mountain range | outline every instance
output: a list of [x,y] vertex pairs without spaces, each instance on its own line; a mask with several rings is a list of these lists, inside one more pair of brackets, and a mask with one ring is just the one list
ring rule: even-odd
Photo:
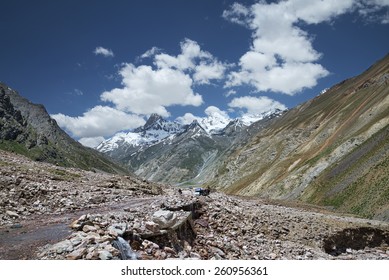
[[144,126],[138,128],[131,132],[117,134],[111,138],[101,143],[96,149],[128,166],[130,170],[140,176],[150,180],[167,183],[183,185],[197,185],[205,183],[216,170],[217,162],[229,151],[246,141],[250,135],[256,131],[259,124],[255,125],[260,119],[264,123],[283,114],[282,110],[277,109],[262,114],[247,116],[243,119],[230,119],[217,112],[210,113],[208,117],[196,119],[191,123],[186,125],[166,120],[156,114],[151,115]]

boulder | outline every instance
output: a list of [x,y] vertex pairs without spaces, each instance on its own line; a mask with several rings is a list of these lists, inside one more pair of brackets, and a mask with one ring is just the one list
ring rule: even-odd
[[173,211],[163,210],[157,210],[153,215],[153,222],[157,223],[161,229],[165,229],[171,227],[175,224],[177,220],[177,216],[176,215]]

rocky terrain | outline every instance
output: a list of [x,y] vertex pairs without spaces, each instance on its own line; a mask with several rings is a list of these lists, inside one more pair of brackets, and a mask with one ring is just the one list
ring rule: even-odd
[[286,205],[280,202],[233,196],[213,192],[208,196],[195,196],[191,189],[184,189],[180,192],[171,186],[152,183],[132,177],[90,172],[72,168],[68,169],[49,164],[34,162],[22,156],[0,151],[0,259],[7,259],[198,259],[389,259],[389,224],[381,221],[367,220],[333,213],[321,208],[304,205]]

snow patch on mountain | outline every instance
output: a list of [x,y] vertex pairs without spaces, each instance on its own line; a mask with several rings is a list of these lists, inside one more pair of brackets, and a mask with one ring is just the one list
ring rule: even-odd
[[171,143],[176,136],[183,133],[192,132],[188,136],[192,138],[196,138],[201,136],[212,137],[212,135],[222,132],[228,125],[232,123],[236,126],[249,126],[255,122],[271,116],[275,114],[281,115],[283,111],[276,109],[260,114],[246,114],[238,119],[230,119],[226,112],[222,111],[216,107],[210,106],[205,111],[207,117],[202,118],[191,115],[191,118],[186,120],[191,122],[187,124],[176,121],[168,121],[156,114],[151,115],[144,126],[138,128],[131,132],[122,132],[118,133],[111,138],[100,143],[96,148],[99,152],[107,153],[119,148],[120,146],[147,147],[160,143],[162,140],[166,144]]
[[284,112],[281,110],[277,109],[275,110],[270,110],[266,112],[257,114],[244,114],[240,119],[244,125],[249,126],[253,123],[271,116],[274,115],[278,116],[282,114]]

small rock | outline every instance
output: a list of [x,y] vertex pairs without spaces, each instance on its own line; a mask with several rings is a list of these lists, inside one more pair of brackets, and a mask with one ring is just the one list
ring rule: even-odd
[[109,260],[113,258],[113,256],[109,251],[105,250],[101,250],[97,253],[99,253],[99,259],[104,260]]
[[80,220],[76,220],[74,221],[70,224],[70,228],[76,230],[80,230],[82,226],[81,222],[80,224],[79,221]]
[[154,222],[148,221],[150,222],[146,222],[145,225],[146,229],[147,229],[155,233],[155,232],[159,232],[160,229],[158,224]]
[[90,260],[98,260],[99,258],[99,254],[97,250],[96,251],[94,247],[90,247],[92,248],[88,248],[88,252],[86,256],[85,255],[85,259]]
[[173,249],[169,247],[164,247],[164,251],[169,254],[175,255],[176,253],[177,252]]
[[100,241],[100,235],[98,233],[94,232],[88,232],[87,236],[86,237],[87,241],[88,239],[88,243],[96,243]]
[[191,252],[190,255],[191,258],[195,259],[199,259],[200,261],[201,257],[199,254],[198,254],[194,252]]
[[211,246],[210,247],[211,249],[214,254],[218,254],[219,256],[224,257],[225,255],[224,251],[223,251],[219,248]]
[[20,224],[14,224],[9,227],[12,229],[17,229],[22,228],[22,225]]
[[97,230],[96,227],[89,225],[84,225],[82,229],[83,232],[87,233],[92,231],[95,232]]
[[277,254],[273,253],[271,253],[268,255],[269,259],[274,260],[277,258]]
[[14,218],[19,218],[20,217],[16,212],[10,211],[6,211],[6,213],[9,217]]
[[87,248],[83,247],[80,248],[74,251],[67,255],[67,259],[70,260],[74,260],[81,259],[86,252],[87,252]]
[[50,252],[54,252],[58,254],[61,254],[65,252],[71,252],[73,250],[73,246],[70,240],[65,240],[60,242],[59,242],[51,246],[50,251]]
[[115,234],[114,232],[116,232],[116,236],[122,236],[126,230],[127,228],[127,224],[125,223],[118,223],[111,225],[108,229],[109,233],[114,236]]
[[144,248],[145,249],[158,249],[160,248],[159,245],[148,240],[144,240],[142,243],[142,245]]

